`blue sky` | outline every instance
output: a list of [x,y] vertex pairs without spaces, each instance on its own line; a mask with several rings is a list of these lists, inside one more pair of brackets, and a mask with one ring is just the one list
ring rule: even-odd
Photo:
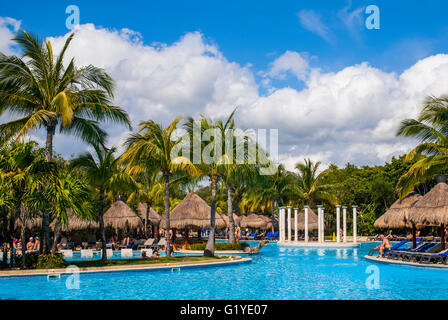
[[[268,0],[246,1],[222,1],[40,1],[4,2],[0,10],[0,42],[5,42],[16,25],[44,37],[52,37],[57,48],[70,31],[65,27],[67,5],[77,5],[80,10],[81,27],[69,52],[79,64],[94,64],[105,68],[117,81],[117,103],[129,112],[135,124],[148,118],[165,122],[181,114],[186,116],[206,113],[224,118],[236,105],[241,106],[236,117],[243,127],[279,129],[279,158],[290,166],[304,157],[329,163],[379,164],[410,149],[414,142],[395,138],[396,127],[403,118],[416,116],[424,96],[448,94],[447,2],[443,0],[418,1],[414,0],[310,0],[294,1]],[[380,10],[380,30],[368,30],[365,26],[367,5],[376,5]],[[124,134],[123,128],[109,127],[112,142],[119,144]],[[66,140],[61,139],[54,142],[63,154],[70,154]],[[0,50],[13,50],[12,43],[0,43]],[[84,148],[80,143],[75,149]]]
[[[200,31],[217,43],[220,49],[227,58],[242,64],[251,63],[256,68],[264,68],[271,59],[272,55],[277,55],[287,50],[306,52],[313,56],[317,56],[319,65],[327,70],[334,71],[343,67],[368,60],[374,66],[381,67],[386,70],[401,71],[422,58],[445,50],[448,27],[446,20],[447,2],[443,0],[432,0],[425,2],[417,0],[352,0],[327,0],[275,1],[269,0],[249,1],[232,0],[228,1],[113,1],[26,1],[18,3],[10,0],[2,4],[1,15],[23,20],[22,27],[38,33],[43,36],[54,36],[66,33],[65,22],[66,17],[65,8],[71,4],[77,5],[81,12],[81,23],[90,23],[109,28],[127,28],[140,32],[147,43],[156,42],[172,43],[186,32]],[[359,37],[354,36],[349,28],[344,25],[344,18],[341,14],[345,8],[348,13],[364,8],[372,3],[379,7],[381,15],[381,30],[369,30],[364,27],[364,20],[367,16],[363,9],[361,23],[354,23],[352,27]],[[300,24],[298,13],[303,10],[313,10],[330,31],[333,42],[329,43],[317,35],[307,30]]]

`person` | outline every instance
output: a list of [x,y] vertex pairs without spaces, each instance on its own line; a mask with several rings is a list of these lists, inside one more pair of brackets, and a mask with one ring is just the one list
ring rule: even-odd
[[34,241],[33,237],[30,237],[28,243],[26,245],[26,251],[30,251],[34,250]]
[[40,239],[39,237],[35,237],[35,240],[33,250],[36,251],[40,251]]
[[153,258],[160,257],[159,252],[158,254],[158,250],[154,250],[152,256],[151,257]]
[[117,244],[115,240],[115,236],[111,236],[111,238],[109,240],[108,244],[111,244],[113,250],[116,250],[117,246]]
[[448,226],[447,227],[446,226],[444,230],[444,234],[445,244],[447,242],[448,238]]
[[147,254],[146,251],[142,251],[140,259],[141,258],[142,259],[146,259],[147,258]]
[[386,251],[387,250],[391,250],[391,245],[388,238],[382,234],[381,233],[380,238],[382,241],[381,245],[376,247],[376,248],[374,249],[379,250],[379,258],[383,258],[384,254]]
[[343,236],[343,230],[341,227],[339,231],[340,239],[342,241],[344,241]]
[[130,242],[130,238],[131,237],[127,236],[123,239],[122,244],[123,246],[128,247]]
[[66,235],[61,235],[61,237],[60,241],[57,245],[58,250],[62,249],[61,248],[61,247],[66,248],[67,246],[68,241],[66,237],[64,236]]

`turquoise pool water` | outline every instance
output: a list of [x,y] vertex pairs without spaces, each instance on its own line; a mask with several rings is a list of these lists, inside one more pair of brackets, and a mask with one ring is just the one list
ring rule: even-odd
[[[47,280],[46,276],[18,277],[0,278],[0,299],[225,299],[409,299],[448,299],[448,270],[441,270],[426,268],[372,263],[362,258],[375,244],[364,244],[356,249],[302,249],[280,246],[272,243],[262,249],[260,254],[252,256],[252,263],[223,267],[213,267],[189,269],[183,269],[179,272],[163,271],[139,271],[85,274],[80,274],[80,289],[70,290],[66,288],[67,275],[57,279]],[[379,289],[369,289],[366,285],[366,280],[370,275],[365,271],[373,267],[379,271]]]

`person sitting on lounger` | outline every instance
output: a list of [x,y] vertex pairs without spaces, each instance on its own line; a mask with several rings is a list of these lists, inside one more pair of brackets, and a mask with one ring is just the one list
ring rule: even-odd
[[158,250],[154,250],[152,256],[150,257],[155,258],[160,257],[159,252],[158,254]]
[[26,245],[26,249],[27,251],[31,251],[34,250],[34,243],[33,239],[34,241],[33,237],[30,237],[28,243]]
[[39,237],[35,237],[34,245],[33,250],[36,251],[40,251],[40,239]]
[[61,237],[60,241],[57,245],[58,250],[60,250],[62,247],[65,248],[67,247],[68,241],[66,237],[64,236],[66,235],[61,235]]
[[382,234],[381,233],[380,238],[382,241],[381,245],[376,247],[375,249],[379,251],[379,258],[383,258],[384,254],[386,251],[387,250],[391,250],[391,245],[388,238]]

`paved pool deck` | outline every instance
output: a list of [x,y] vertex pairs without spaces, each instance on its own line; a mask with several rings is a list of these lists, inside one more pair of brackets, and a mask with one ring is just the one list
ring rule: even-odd
[[343,242],[339,242],[341,243],[327,241],[323,243],[314,242],[310,242],[306,243],[302,241],[292,241],[290,242],[278,242],[279,247],[280,246],[285,246],[299,248],[354,248],[358,247],[361,243]]
[[364,256],[365,259],[371,261],[379,263],[388,264],[403,265],[420,267],[431,268],[447,269],[448,271],[448,265],[442,264],[436,264],[430,263],[432,264],[426,264],[420,263],[395,260],[384,258],[378,258],[378,256],[370,256],[366,255],[368,256]]
[[[171,263],[161,263],[119,266],[95,267],[91,267],[79,268],[79,273],[115,272],[126,271],[151,270],[169,270],[181,268],[206,267],[215,266],[224,266],[251,262],[252,258],[245,258],[237,256],[231,256],[231,257],[223,259],[200,261],[177,262]],[[23,276],[45,275],[43,276],[52,275],[73,274],[73,269],[62,268],[64,269],[51,269],[17,270],[12,270],[0,271],[0,277]]]

